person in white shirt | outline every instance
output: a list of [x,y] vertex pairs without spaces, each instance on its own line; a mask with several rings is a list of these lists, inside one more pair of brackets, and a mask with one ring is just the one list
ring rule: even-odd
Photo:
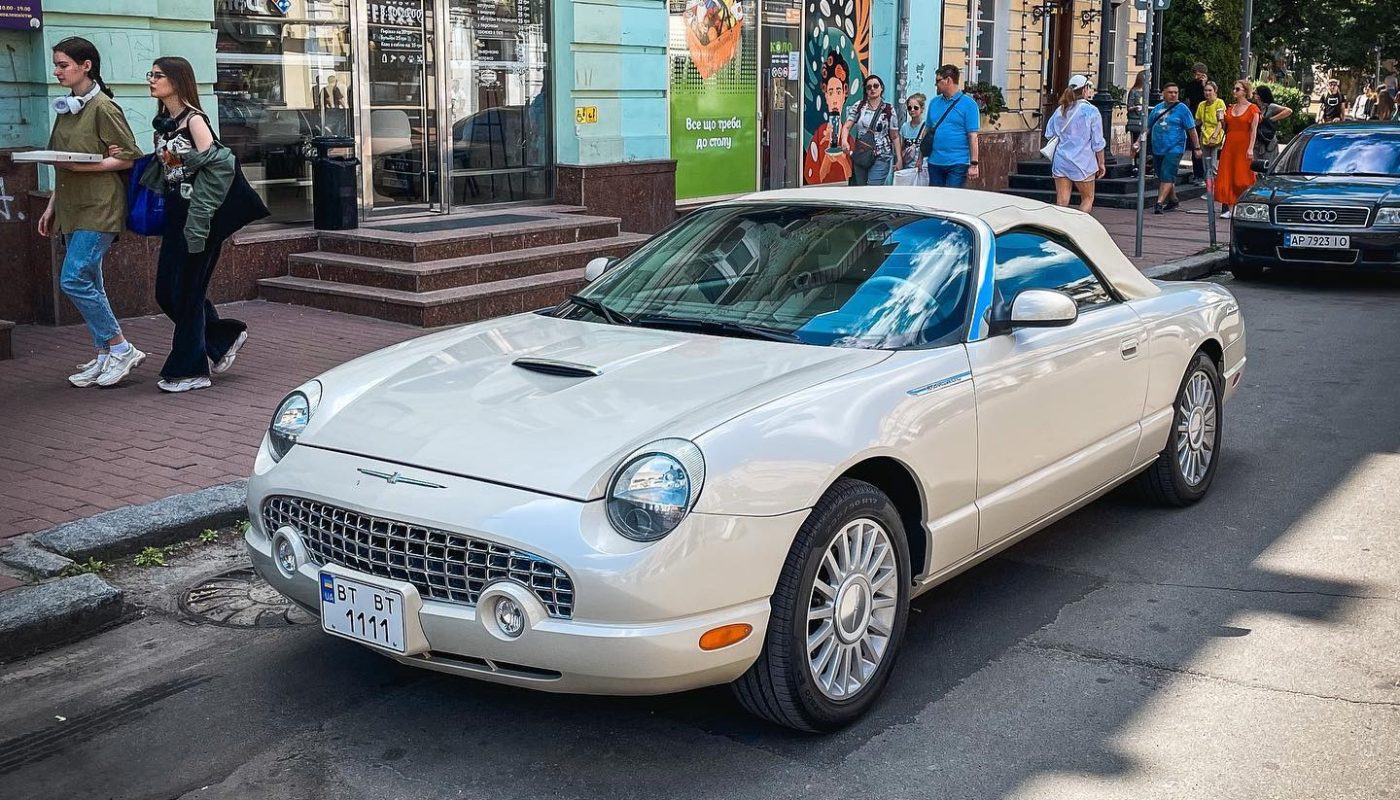
[[1101,113],[1087,100],[1095,92],[1088,76],[1076,75],[1071,77],[1068,86],[1061,96],[1059,105],[1048,121],[1045,133],[1047,139],[1059,138],[1050,168],[1056,185],[1056,205],[1069,207],[1073,190],[1078,189],[1080,196],[1079,209],[1087,213],[1092,210],[1095,196],[1095,181],[1106,174],[1104,156],[1106,144],[1103,134]]

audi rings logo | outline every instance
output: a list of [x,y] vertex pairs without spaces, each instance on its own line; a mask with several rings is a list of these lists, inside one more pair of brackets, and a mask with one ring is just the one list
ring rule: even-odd
[[1302,211],[1302,221],[1316,223],[1332,223],[1338,221],[1338,215],[1336,211],[1328,210],[1318,210],[1315,209]]

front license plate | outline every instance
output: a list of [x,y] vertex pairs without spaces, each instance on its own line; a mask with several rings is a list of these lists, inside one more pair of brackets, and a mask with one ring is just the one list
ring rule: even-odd
[[1285,234],[1285,246],[1299,248],[1342,249],[1350,249],[1349,236],[1339,235],[1290,234]]
[[340,636],[400,653],[405,653],[404,597],[400,592],[325,572],[320,572],[321,600],[321,618],[323,630]]

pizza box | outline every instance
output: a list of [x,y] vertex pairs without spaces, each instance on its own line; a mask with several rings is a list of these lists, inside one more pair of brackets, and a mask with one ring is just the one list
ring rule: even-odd
[[43,150],[12,153],[11,157],[14,162],[63,163],[96,163],[103,160],[103,156],[99,154]]

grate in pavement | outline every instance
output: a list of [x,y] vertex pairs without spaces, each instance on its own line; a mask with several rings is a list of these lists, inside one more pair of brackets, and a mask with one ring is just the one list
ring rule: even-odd
[[273,628],[314,622],[313,617],[272,588],[250,567],[242,567],[202,581],[186,591],[181,597],[180,607],[190,622],[225,627],[256,628]]

